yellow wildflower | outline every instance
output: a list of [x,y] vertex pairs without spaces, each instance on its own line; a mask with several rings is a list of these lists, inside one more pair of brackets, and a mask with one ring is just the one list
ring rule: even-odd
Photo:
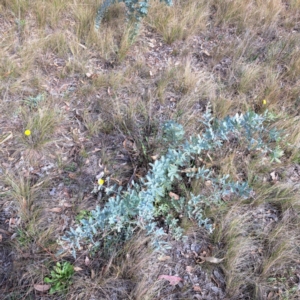
[[266,99],[265,99],[262,101],[263,105],[266,105],[267,103]]
[[105,181],[103,180],[105,179],[100,178],[99,180],[98,178],[98,183],[99,185],[103,185]]
[[26,136],[30,136],[31,135],[31,131],[28,129],[24,131],[24,133]]

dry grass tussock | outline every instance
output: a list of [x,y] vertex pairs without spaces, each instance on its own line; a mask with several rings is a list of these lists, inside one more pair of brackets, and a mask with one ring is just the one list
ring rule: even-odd
[[[89,264],[89,268],[93,274],[91,279],[88,275],[84,281],[77,280],[73,287],[77,292],[70,295],[71,299],[91,298],[102,299],[153,299],[162,287],[162,282],[157,280],[163,263],[157,260],[157,255],[149,250],[148,244],[149,242],[149,237],[146,237],[142,234],[137,234],[134,241],[125,244],[123,249],[117,253],[111,253],[107,261],[97,255]],[[78,279],[87,274],[85,270],[81,270],[78,274]]]
[[[200,163],[212,169],[218,175],[229,174],[233,180],[246,181],[255,189],[250,199],[244,201],[223,199],[221,207],[205,211],[214,220],[215,232],[207,237],[211,242],[210,255],[226,258],[220,264],[226,283],[217,286],[231,299],[299,299],[300,265],[299,259],[300,245],[299,233],[300,131],[299,113],[300,95],[300,0],[294,0],[208,0],[173,0],[174,6],[169,7],[157,0],[153,0],[148,15],[143,21],[139,33],[133,42],[129,37],[131,29],[127,24],[124,3],[115,4],[108,10],[98,33],[94,29],[94,18],[97,8],[104,1],[38,0],[1,0],[0,6],[0,261],[8,261],[0,269],[0,283],[4,299],[174,299],[175,292],[183,295],[188,289],[200,299],[216,299],[213,294],[205,295],[204,281],[195,282],[203,289],[196,291],[193,284],[177,285],[171,290],[166,282],[157,280],[163,269],[163,263],[149,245],[149,238],[140,233],[115,252],[88,252],[82,249],[76,259],[68,255],[58,257],[59,246],[55,241],[98,204],[103,204],[91,192],[97,183],[96,176],[102,171],[116,183],[125,185],[144,176],[155,156],[161,154],[166,146],[161,140],[162,124],[171,118],[183,125],[188,135],[200,134],[203,127],[200,120],[208,104],[212,105],[213,115],[219,118],[250,110],[263,114],[267,109],[273,116],[272,125],[282,131],[283,139],[276,145],[284,152],[280,162],[273,162],[257,153],[250,154],[242,151],[239,145],[230,144],[218,153],[206,153]],[[75,267],[75,274],[66,293],[52,295],[39,289],[57,261],[70,261]],[[179,263],[175,245],[169,275],[181,276],[184,269]],[[203,274],[209,274],[211,266],[208,261],[201,265]],[[184,221],[185,228],[195,228],[189,219]],[[190,187],[192,192],[202,192],[197,184]]]
[[267,299],[268,295],[280,299],[296,299],[299,295],[297,289],[288,283],[289,280],[293,282],[297,281],[297,277],[294,277],[298,267],[299,227],[299,216],[297,212],[298,195],[296,190],[289,187],[279,185],[262,191],[257,196],[257,198],[252,205],[233,205],[224,216],[219,227],[214,234],[219,242],[225,241],[227,248],[225,251],[226,259],[225,267],[227,278],[228,289],[231,299],[239,299],[242,295],[247,299]]

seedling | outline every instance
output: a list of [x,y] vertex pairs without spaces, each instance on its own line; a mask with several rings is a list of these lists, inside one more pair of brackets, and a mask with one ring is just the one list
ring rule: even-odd
[[81,211],[80,211],[76,217],[76,219],[75,217],[77,223],[81,223],[79,222],[83,219],[87,219],[92,216],[91,212],[87,210],[83,210]]
[[44,101],[45,99],[45,95],[43,94],[38,94],[38,95],[34,97],[32,96],[27,97],[24,101],[26,105],[27,104],[32,110],[32,108],[36,108],[39,104],[40,103]]
[[71,284],[71,279],[74,273],[74,267],[68,262],[62,262],[64,263],[57,262],[56,266],[53,267],[53,269],[50,274],[52,278],[46,277],[44,278],[44,282],[47,283],[51,284],[50,294],[53,294],[57,292],[60,293],[64,293]]

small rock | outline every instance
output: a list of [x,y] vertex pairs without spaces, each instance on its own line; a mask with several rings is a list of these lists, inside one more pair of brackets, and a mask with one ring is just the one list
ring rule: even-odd
[[54,196],[56,192],[56,188],[54,186],[49,193],[51,196]]
[[191,251],[198,253],[200,252],[201,247],[202,246],[196,243],[192,243],[191,246]]

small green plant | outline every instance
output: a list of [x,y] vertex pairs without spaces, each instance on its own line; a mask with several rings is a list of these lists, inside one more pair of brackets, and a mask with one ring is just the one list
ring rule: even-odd
[[29,239],[28,235],[25,230],[23,230],[20,228],[18,228],[17,231],[17,237],[16,239],[18,242],[23,248],[24,249],[30,242],[30,237]]
[[45,100],[45,95],[41,93],[34,97],[32,96],[27,97],[24,101],[25,104],[29,106],[30,109],[37,108],[38,105]]
[[77,164],[73,162],[71,163],[70,164],[65,166],[64,169],[64,171],[69,172],[75,172],[77,169]]
[[62,293],[66,291],[72,282],[71,281],[72,277],[74,273],[74,267],[68,262],[62,262],[64,263],[57,262],[56,266],[53,267],[53,269],[50,274],[52,278],[46,277],[44,278],[44,282],[47,283],[51,284],[50,294],[53,294],[57,292]]
[[275,162],[279,163],[281,162],[279,158],[283,156],[284,155],[284,151],[281,149],[279,145],[275,148],[275,150],[271,153],[270,157],[271,155],[271,162]]
[[90,217],[91,217],[91,215],[90,211],[86,210],[81,210],[75,218],[76,222],[79,223],[81,223],[79,222],[83,219],[86,219]]
[[[101,22],[105,14],[108,9],[112,4],[124,2],[126,6],[127,12],[127,21],[133,22],[134,26],[133,33],[132,31],[131,38],[134,38],[137,33],[139,29],[141,20],[148,14],[148,10],[150,5],[148,0],[141,0],[143,1],[135,0],[105,0],[103,4],[100,7],[97,12],[97,15],[95,21],[95,28],[97,31],[100,27]],[[160,0],[161,2],[163,1],[169,6],[173,5],[172,4],[172,0]]]

